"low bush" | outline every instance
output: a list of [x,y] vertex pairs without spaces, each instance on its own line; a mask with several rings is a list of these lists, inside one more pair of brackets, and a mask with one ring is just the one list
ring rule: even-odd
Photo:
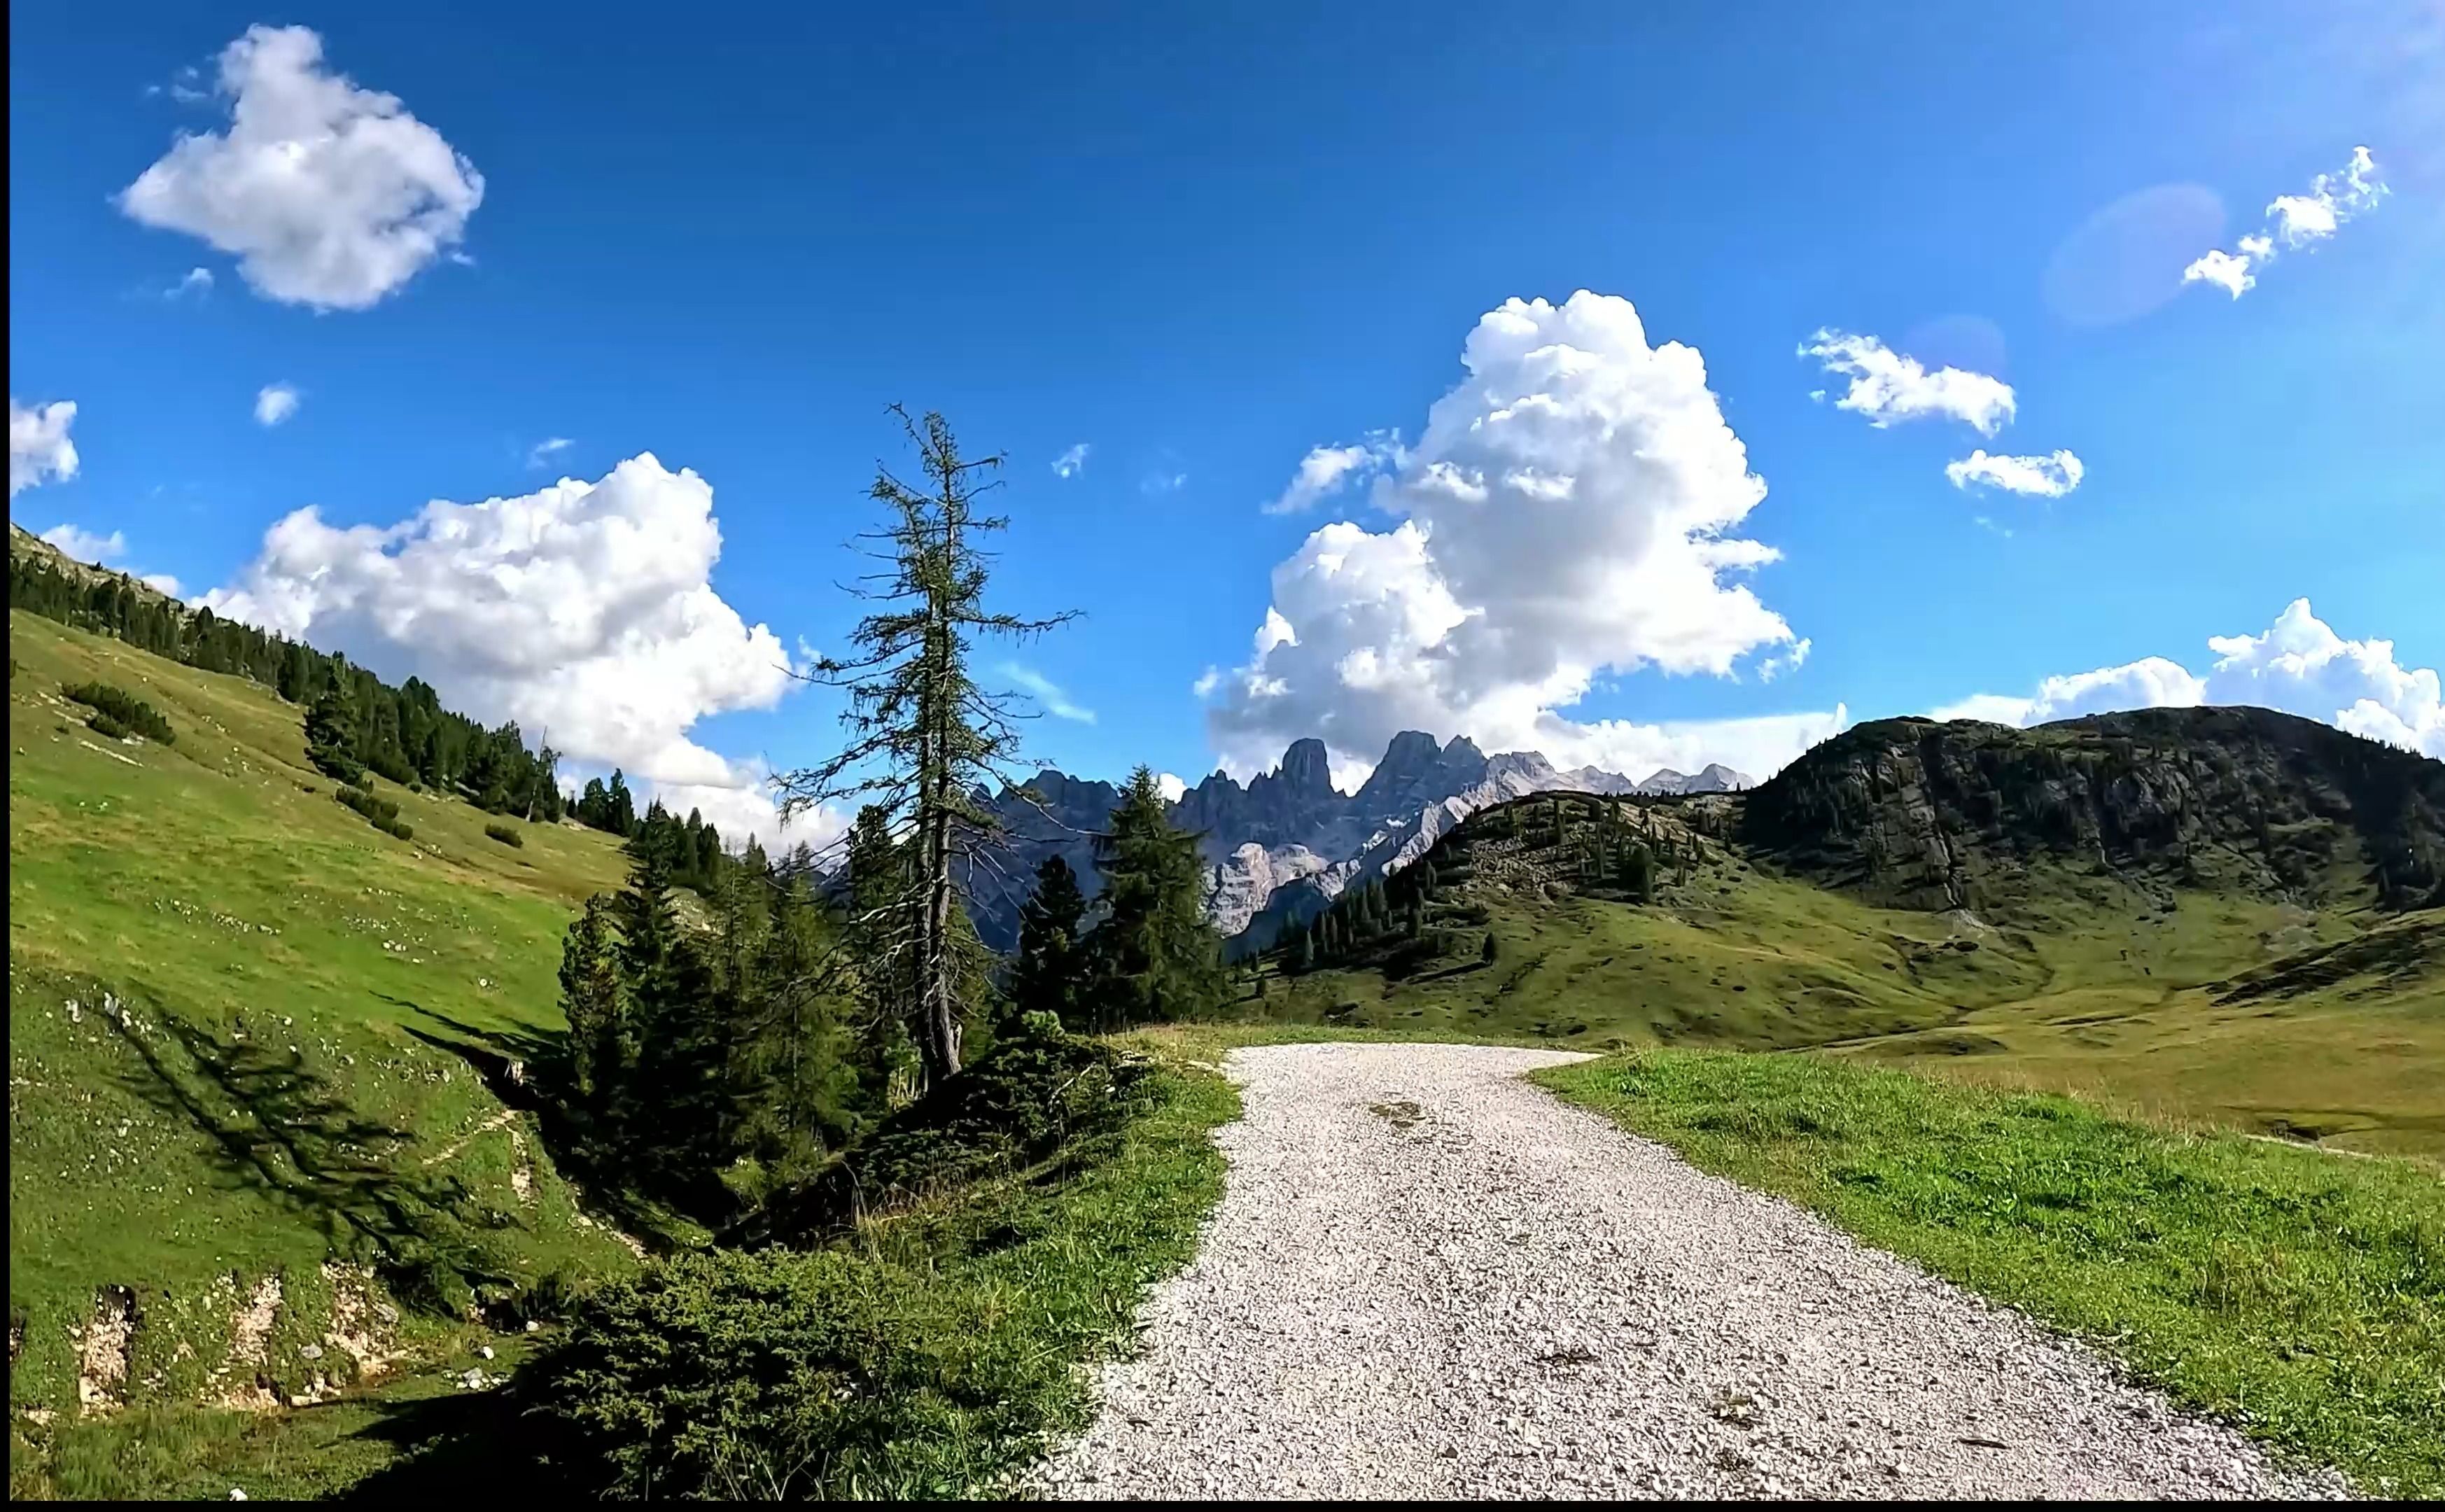
[[523,847],[523,837],[513,826],[504,823],[491,823],[486,825],[484,832],[488,838],[513,848]]
[[[116,739],[133,734],[165,745],[175,743],[175,732],[159,712],[148,702],[115,686],[96,681],[62,687],[65,698],[94,709],[97,713],[87,720],[88,726]],[[101,721],[105,719],[115,728],[104,730]]]
[[399,808],[397,802],[377,796],[361,788],[344,787],[335,793],[337,801],[358,812],[378,828],[384,828],[398,819]]
[[88,728],[107,738],[116,740],[129,737],[133,734],[124,725],[108,714],[97,711],[88,717],[85,722]]
[[344,787],[334,794],[339,802],[363,815],[376,829],[403,841],[413,839],[413,828],[399,818],[399,806],[395,801],[380,797],[361,788]]
[[1126,1092],[1087,1099],[1119,1125],[1094,1140],[1110,1156],[1083,1168],[1063,1161],[1068,1179],[989,1182],[897,1219],[870,1222],[817,1251],[720,1249],[686,1254],[569,1301],[569,1342],[519,1377],[551,1476],[585,1494],[737,1500],[1006,1495],[1054,1428],[1082,1424],[1088,1404],[1081,1364],[1126,1347],[1140,1289],[1189,1258],[1199,1223],[1220,1193],[1222,1166],[1207,1131],[1233,1114],[1237,1100],[1218,1076],[1190,1079],[1129,1061],[1100,1044],[1027,1032],[1007,1038],[961,1077],[904,1111],[892,1140],[858,1147],[871,1170],[940,1167],[905,1148],[922,1123],[949,1143],[991,1148],[971,1124],[986,1106],[1021,1094],[1053,1103],[1022,1146],[1078,1112],[1061,1090],[1072,1077],[1125,1083]]
[[1046,1015],[1033,1015],[982,1059],[916,1101],[887,1116],[812,1181],[775,1196],[744,1233],[768,1241],[803,1244],[843,1231],[869,1214],[891,1211],[978,1181],[1035,1167],[1057,1155],[1071,1167],[1100,1159],[1121,1128],[1147,1106],[1148,1063],[1126,1055],[1102,1041],[1066,1034]]

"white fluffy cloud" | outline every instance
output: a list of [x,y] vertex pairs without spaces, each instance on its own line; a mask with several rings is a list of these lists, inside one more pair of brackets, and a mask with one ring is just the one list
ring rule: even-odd
[[1975,448],[1970,457],[1947,463],[1946,475],[1956,488],[1966,489],[1975,485],[1998,488],[2018,494],[2059,498],[2078,488],[2084,474],[2084,464],[2071,450],[2058,450],[2049,456],[1997,456]]
[[2212,249],[2185,267],[2182,281],[2206,283],[2225,289],[2233,300],[2257,284],[2256,272],[2277,258],[2279,250],[2297,251],[2332,237],[2342,223],[2372,208],[2389,193],[2368,147],[2356,146],[2350,161],[2339,172],[2316,175],[2306,195],[2281,195],[2267,206],[2265,230],[2237,240],[2237,253]]
[[761,768],[731,761],[686,737],[696,720],[724,711],[772,707],[794,685],[788,652],[767,625],[748,626],[708,582],[721,547],[710,484],[692,471],[672,472],[644,453],[593,482],[566,479],[529,495],[471,504],[436,501],[396,526],[331,527],[310,507],[277,521],[236,583],[202,597],[214,610],[345,652],[394,680],[415,675],[435,685],[448,704],[487,722],[514,719],[531,740],[545,736],[578,767],[625,767],[678,808],[717,809],[708,793],[731,793],[724,829],[756,803],[770,816]]
[[1186,793],[1187,785],[1183,778],[1169,772],[1158,774],[1156,780],[1158,789],[1167,802],[1176,802]]
[[[1749,651],[1794,644],[1793,631],[1733,575],[1777,558],[1772,548],[1730,534],[1765,495],[1708,384],[1701,355],[1677,342],[1652,345],[1629,301],[1581,290],[1561,306],[1514,299],[1480,319],[1462,352],[1466,376],[1431,407],[1423,436],[1372,488],[1373,502],[1398,521],[1377,532],[1343,520],[1323,525],[1272,572],[1272,597],[1248,663],[1223,679],[1208,710],[1209,731],[1225,769],[1243,775],[1269,766],[1292,738],[1319,735],[1341,765],[1372,762],[1400,729],[1469,735],[1487,750],[1541,750],[1562,764],[1744,760],[1767,769],[1804,748],[1806,731],[1832,732],[1839,713],[1700,727],[1574,722],[1561,716],[1604,670],[1726,674]],[[1709,747],[1706,729],[1726,731],[1726,744]]]
[[164,297],[174,301],[189,295],[201,298],[208,294],[215,285],[215,275],[207,269],[199,266],[192,268],[175,284],[164,292]]
[[1281,495],[1262,508],[1265,513],[1283,514],[1304,512],[1358,479],[1397,464],[1402,455],[1396,438],[1390,432],[1372,432],[1359,443],[1343,446],[1316,445],[1308,452]]
[[87,563],[109,563],[124,556],[127,545],[123,532],[114,530],[106,535],[98,535],[71,523],[62,523],[41,532],[40,538],[77,561]]
[[530,468],[541,469],[549,465],[551,457],[570,448],[574,443],[569,438],[554,437],[539,442],[530,451],[527,461]]
[[470,161],[391,95],[364,89],[323,68],[321,37],[308,28],[255,26],[224,48],[218,59],[217,92],[231,103],[228,130],[183,136],[117,198],[122,212],[145,225],[190,233],[236,257],[248,285],[271,299],[325,309],[368,308],[461,240],[467,220],[482,201],[485,182]]
[[1056,476],[1066,479],[1075,476],[1082,471],[1092,449],[1091,443],[1079,442],[1068,448],[1050,464]]
[[1984,435],[1993,436],[2014,416],[2016,401],[2012,386],[1992,376],[1951,366],[1930,370],[1915,359],[1888,348],[1876,337],[1828,329],[1821,329],[1799,348],[1800,355],[1820,360],[1827,372],[1849,377],[1848,390],[1835,402],[1838,408],[1861,414],[1876,426],[1927,417],[1950,417],[1969,424]]
[[254,403],[253,412],[256,422],[266,427],[277,426],[294,415],[301,401],[300,393],[294,386],[285,383],[275,383],[260,388]]
[[1982,719],[2015,724],[2030,724],[2115,710],[2154,706],[2253,705],[2289,712],[2439,758],[2445,758],[2445,697],[2436,669],[2402,667],[2396,660],[2393,643],[2380,640],[2347,641],[2316,617],[2307,599],[2291,603],[2263,635],[2212,636],[2206,643],[2216,658],[2203,676],[2162,657],[2044,680],[2031,699],[1984,694],[1932,712],[1936,719]]
[[31,406],[21,405],[12,395],[9,403],[9,497],[49,479],[64,480],[74,476],[79,467],[79,456],[67,434],[77,412],[77,404],[65,401]]

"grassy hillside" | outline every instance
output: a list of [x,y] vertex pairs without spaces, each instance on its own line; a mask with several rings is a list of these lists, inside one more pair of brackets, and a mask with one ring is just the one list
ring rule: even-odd
[[[525,1118],[511,1113],[450,1046],[477,1038],[503,1045],[556,1023],[558,940],[578,902],[622,874],[614,841],[574,827],[523,825],[520,848],[486,837],[487,816],[463,803],[383,785],[414,839],[376,831],[303,762],[302,712],[249,681],[193,670],[23,612],[10,614],[9,1162],[12,1427],[123,1401],[309,1399],[394,1352],[441,1342],[472,1306],[563,1271],[603,1275],[635,1263],[619,1239],[583,1217]],[[167,716],[176,743],[103,738],[60,689],[94,680],[124,688]]]
[[[2333,874],[2322,906],[2155,883],[2040,858],[2015,870],[2010,905],[1991,914],[1884,906],[1756,858],[1732,841],[1738,800],[1654,806],[1633,822],[1656,826],[1696,857],[1685,879],[1669,868],[1650,904],[1576,880],[1578,830],[1559,848],[1539,828],[1552,801],[1534,797],[1471,817],[1428,858],[1442,876],[1425,914],[1452,948],[1408,970],[1388,953],[1356,968],[1287,975],[1282,954],[1268,960],[1256,1013],[1295,1021],[1542,1038],[1583,1049],[1677,1044],[1752,1049],[1829,1048],[1978,1081],[2075,1092],[2137,1111],[2314,1140],[2342,1148],[2445,1158],[2445,909],[2389,913],[2353,881],[2350,850],[2322,862]],[[1495,937],[1495,961],[1478,959],[1486,933]]]

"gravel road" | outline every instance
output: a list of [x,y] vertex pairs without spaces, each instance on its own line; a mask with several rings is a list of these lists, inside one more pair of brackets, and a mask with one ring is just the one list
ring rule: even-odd
[[2342,1494],[2340,1479],[2281,1472],[2239,1436],[2121,1382],[2101,1359],[1780,1202],[1698,1172],[1672,1154],[1517,1079],[1577,1055],[1484,1047],[1339,1044],[1241,1049],[1225,1065],[1244,1092],[1245,1118],[1220,1132],[1230,1182],[1194,1263],[1149,1297],[1142,1354],[1101,1372],[1097,1423],[1038,1472],[1036,1491],[1059,1497],[2294,1497]]

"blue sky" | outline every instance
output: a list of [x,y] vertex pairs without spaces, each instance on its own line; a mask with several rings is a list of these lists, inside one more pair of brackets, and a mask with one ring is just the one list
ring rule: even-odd
[[[1009,454],[1001,603],[1088,617],[1015,656],[1082,713],[1034,726],[1036,752],[1074,771],[1111,775],[1141,760],[1191,777],[1321,721],[1344,758],[1418,708],[1623,762],[1701,751],[1766,766],[1809,720],[1945,708],[1985,694],[2063,712],[2041,681],[2166,657],[2212,684],[2209,636],[2265,636],[2301,597],[2342,643],[2392,642],[2390,660],[2328,647],[2306,692],[2265,681],[2273,644],[2233,672],[2324,719],[2371,693],[2422,742],[2436,684],[2390,678],[2445,661],[2445,12],[2405,3],[2327,7],[2055,5],[1967,18],[1953,8],[1617,6],[1241,8],[1197,17],[1112,5],[1022,21],[1013,7],[712,18],[695,29],[640,7],[15,7],[10,14],[10,392],[26,405],[72,401],[77,470],[19,488],[12,403],[12,517],[121,537],[127,565],[273,603],[266,530],[308,504],[332,527],[396,525],[437,498],[466,504],[605,476],[643,452],[709,483],[721,546],[710,590],[779,646],[838,647],[858,608],[838,592],[877,457],[902,458],[885,404],[943,409],[971,447]],[[1553,614],[1516,581],[1459,606],[1503,650],[1436,656],[1434,698],[1335,681],[1366,641],[1365,614],[1263,664],[1250,644],[1313,531],[1345,519],[1375,543],[1416,509],[1429,407],[1464,381],[1463,344],[1507,299],[1564,301],[1581,288],[1633,306],[1646,344],[1689,345],[1764,497],[1708,526],[1780,554],[1720,573],[1784,628],[1769,634],[1704,592],[1630,618]],[[132,213],[117,199],[185,133],[232,131],[214,60],[253,25],[311,28],[326,73],[389,94],[482,177],[453,241],[358,308],[317,308],[242,276],[227,207]],[[2011,385],[2012,417],[1991,436],[1953,414],[1872,424],[1802,345],[1826,327]],[[828,750],[835,704],[820,690],[778,697],[677,673],[660,719],[697,749],[792,765]],[[2179,277],[2186,260],[2264,229],[2262,207],[2339,171],[2365,144],[2389,192],[2322,237],[2280,252],[2241,297]],[[389,605],[317,606],[308,634],[432,676],[436,618],[472,600],[427,580],[415,630]],[[2080,486],[2054,499],[1951,484],[1944,469],[1972,452],[2081,458]],[[1297,513],[1268,513],[1308,452],[1392,431],[1361,482]],[[489,662],[463,697],[523,705],[519,669]],[[679,570],[658,622],[698,634],[702,607]],[[1789,731],[1705,737],[1706,721],[1801,717]],[[1608,592],[1647,592],[1634,529]],[[587,733],[607,755],[657,746],[635,728]],[[278,425],[254,418],[271,383],[299,395]],[[1435,520],[1431,552],[1474,539],[1456,516]],[[1624,482],[1596,529],[1646,506]],[[576,646],[612,676],[619,646]]]

